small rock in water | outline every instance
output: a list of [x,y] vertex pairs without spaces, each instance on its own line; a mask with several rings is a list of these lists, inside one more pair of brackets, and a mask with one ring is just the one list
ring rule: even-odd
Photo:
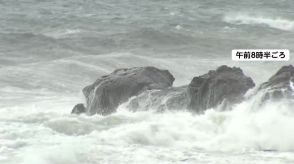
[[73,109],[72,110],[71,114],[81,114],[86,112],[86,108],[85,108],[84,104],[80,103],[80,104],[75,105]]

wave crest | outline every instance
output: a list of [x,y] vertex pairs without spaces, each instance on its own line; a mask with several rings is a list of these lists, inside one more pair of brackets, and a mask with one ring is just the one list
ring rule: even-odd
[[282,18],[274,18],[262,16],[245,14],[229,14],[224,16],[223,20],[228,23],[234,24],[238,24],[257,25],[265,25],[269,27],[277,29],[286,31],[290,31],[294,30],[294,21]]

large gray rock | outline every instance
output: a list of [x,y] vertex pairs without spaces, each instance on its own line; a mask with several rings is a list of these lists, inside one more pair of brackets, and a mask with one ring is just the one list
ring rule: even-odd
[[118,106],[123,103],[127,101],[130,97],[138,95],[144,91],[148,90],[157,89],[157,90],[164,89],[169,87],[173,85],[174,78],[169,71],[165,70],[161,70],[157,68],[153,67],[136,67],[134,68],[122,69],[118,69],[108,75],[103,76],[98,79],[92,84],[84,88],[83,92],[86,98],[87,106],[87,114],[92,115],[97,113],[98,114],[106,115],[115,112]]
[[166,89],[160,90],[154,90],[146,91],[141,94],[137,96],[132,98],[127,104],[127,108],[133,111],[138,111],[138,110],[142,111],[151,110],[159,111],[160,112],[168,110],[181,110],[186,109],[188,104],[189,100],[187,92],[187,86],[183,86],[181,87],[171,87]]
[[188,108],[193,111],[199,113],[203,112],[206,109],[212,108],[223,103],[230,104],[238,102],[242,100],[243,96],[249,89],[254,87],[255,85],[253,81],[250,77],[245,76],[243,72],[240,68],[233,67],[233,68],[226,66],[221,66],[214,71],[209,71],[208,73],[198,77],[194,77],[188,87],[188,92],[190,99],[189,103]]
[[267,100],[278,100],[282,98],[294,98],[294,85],[293,87],[294,81],[294,67],[291,65],[287,66],[284,66],[277,71],[268,81],[261,84],[258,90],[259,93],[260,91],[263,95],[261,104],[262,103]]

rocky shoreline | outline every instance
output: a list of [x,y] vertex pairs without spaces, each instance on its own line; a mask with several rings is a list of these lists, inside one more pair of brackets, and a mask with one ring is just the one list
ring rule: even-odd
[[[101,115],[108,115],[117,111],[118,106],[126,102],[129,109],[133,111],[142,110],[155,109],[159,111],[188,109],[190,111],[196,113],[202,113],[206,110],[220,105],[222,110],[230,109],[232,105],[243,101],[245,93],[250,89],[256,86],[254,81],[249,77],[244,74],[241,68],[225,66],[227,65],[219,66],[216,70],[211,70],[207,73],[193,78],[189,85],[178,87],[172,87],[175,77],[167,70],[162,70],[155,67],[136,67],[132,68],[118,69],[108,75],[103,76],[99,78],[92,84],[85,87],[83,91],[86,101],[86,105],[82,104],[75,105],[71,114],[78,114],[85,113],[88,115],[100,114]],[[294,99],[294,67],[290,65],[281,68],[267,81],[258,86],[256,93],[263,92],[262,98],[262,102],[284,98]]]

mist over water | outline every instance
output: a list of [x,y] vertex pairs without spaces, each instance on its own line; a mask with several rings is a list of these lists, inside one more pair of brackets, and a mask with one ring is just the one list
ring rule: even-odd
[[126,104],[121,105],[118,112],[109,116],[77,116],[69,114],[74,104],[85,101],[80,90],[100,76],[111,72],[115,69],[139,66],[154,66],[169,70],[176,78],[174,86],[188,84],[194,76],[200,75],[221,65],[237,66],[242,68],[245,74],[252,77],[257,85],[265,81],[283,65],[293,64],[292,54],[289,62],[235,62],[231,60],[231,50],[240,48],[289,49],[292,53],[294,45],[294,3],[290,0],[259,0],[255,1],[223,0],[204,1],[196,0],[158,0],[94,1],[90,0],[80,1],[76,0],[50,1],[22,0],[16,1],[0,0],[0,163],[7,164],[76,164],[121,163],[211,163],[225,164],[230,163],[247,164],[266,163],[281,164],[294,162],[294,119],[293,102],[285,100],[270,102],[261,107],[257,107],[258,95],[234,106],[232,111],[220,112],[217,108],[208,110],[202,115],[194,115],[186,111],[168,111],[161,113],[151,110],[132,113],[126,108]]

